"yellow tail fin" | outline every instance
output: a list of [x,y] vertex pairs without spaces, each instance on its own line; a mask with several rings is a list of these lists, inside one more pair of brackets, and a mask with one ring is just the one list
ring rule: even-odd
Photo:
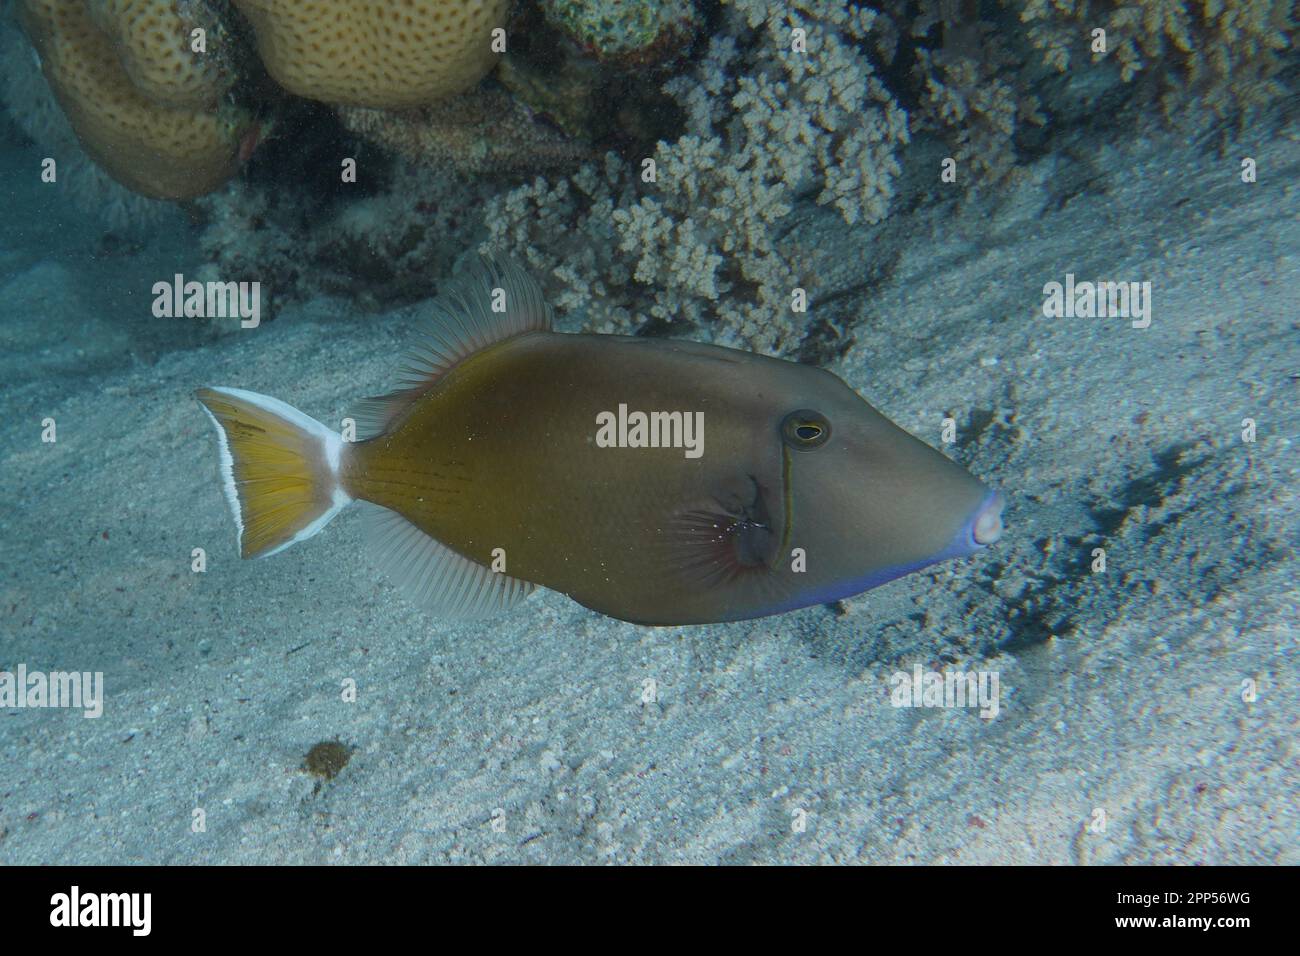
[[269,556],[315,534],[352,500],[339,483],[343,443],[335,432],[279,400],[245,390],[215,387],[198,389],[195,394],[216,425],[220,441],[223,485],[238,529],[241,556],[245,558]]

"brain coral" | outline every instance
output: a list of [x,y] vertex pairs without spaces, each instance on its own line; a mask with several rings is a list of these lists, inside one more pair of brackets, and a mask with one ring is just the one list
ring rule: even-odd
[[[87,0],[86,5],[93,20],[113,42],[120,62],[135,87],[150,100],[168,106],[195,108],[213,104],[228,90],[234,79],[234,73],[225,66],[226,50],[218,20],[203,2],[196,0]],[[206,53],[192,52],[191,33],[196,29],[204,29]]]
[[83,0],[24,0],[19,7],[20,20],[41,57],[44,74],[86,152],[118,181],[142,195],[170,199],[188,198],[206,193],[224,181],[238,169],[240,146],[252,125],[251,119],[231,106],[201,110],[176,109],[151,101],[136,88],[118,59],[112,40],[95,25]]
[[510,0],[232,0],[253,24],[261,57],[271,75],[291,93],[332,104],[397,109],[427,105],[470,88],[490,70],[496,59],[491,47],[492,29],[504,26]]

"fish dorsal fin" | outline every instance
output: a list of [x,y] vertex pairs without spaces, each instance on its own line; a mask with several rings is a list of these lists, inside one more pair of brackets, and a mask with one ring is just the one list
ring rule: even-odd
[[362,400],[351,414],[358,424],[358,439],[377,436],[457,364],[484,348],[526,332],[551,330],[552,313],[537,282],[521,267],[513,262],[482,258],[446,283],[431,305],[430,315],[417,335],[417,343],[403,355],[398,388],[386,395]]
[[397,513],[369,502],[362,501],[363,526],[368,544],[380,569],[415,605],[440,618],[464,620],[489,617],[506,611],[527,597],[536,585],[490,569],[461,555],[424,532]]

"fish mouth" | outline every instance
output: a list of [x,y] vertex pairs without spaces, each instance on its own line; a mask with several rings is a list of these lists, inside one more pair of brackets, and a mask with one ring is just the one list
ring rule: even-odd
[[1001,494],[995,491],[990,491],[968,518],[958,531],[947,548],[937,556],[936,560],[968,556],[993,544],[1001,538],[1004,530],[1002,512],[1005,502]]
[[1002,512],[1004,505],[1004,500],[998,492],[991,492],[984,500],[969,524],[969,533],[972,543],[978,547],[984,547],[995,543],[1001,538],[1003,531]]
[[995,491],[990,491],[962,525],[947,547],[925,563],[933,563],[939,561],[969,556],[997,542],[1002,536],[1004,529],[1002,514],[1005,501],[1002,495]]
[[990,491],[960,529],[947,550],[941,557],[957,557],[969,555],[998,541],[1003,533],[1002,511],[1004,506],[1004,499],[997,491]]

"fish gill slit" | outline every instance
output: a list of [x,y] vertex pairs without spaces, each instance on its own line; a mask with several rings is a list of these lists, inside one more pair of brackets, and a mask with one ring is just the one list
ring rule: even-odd
[[789,447],[782,446],[782,496],[784,517],[780,549],[773,555],[772,564],[773,571],[782,562],[782,555],[788,555],[792,538],[793,516],[793,497],[791,477],[792,467],[792,457]]

